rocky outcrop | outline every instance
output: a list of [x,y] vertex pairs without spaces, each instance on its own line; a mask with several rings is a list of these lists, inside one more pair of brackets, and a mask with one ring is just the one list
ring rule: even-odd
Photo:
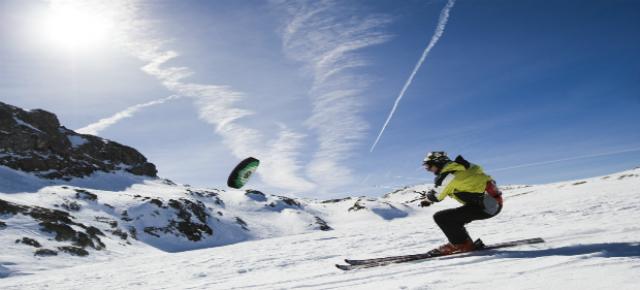
[[[15,203],[0,199],[0,214],[9,217],[20,214],[31,218],[38,223],[40,231],[51,235],[55,241],[68,243],[76,248],[84,249],[85,248],[91,248],[97,250],[103,250],[105,246],[100,237],[104,237],[103,232],[94,226],[88,226],[80,222],[74,221],[74,217],[67,212],[59,210],[46,208],[35,206],[29,206]],[[31,238],[25,237],[15,243],[23,243],[37,248],[41,247],[40,243]],[[34,255],[47,255],[52,253],[48,252],[36,251]],[[61,250],[68,252],[75,249],[67,248]],[[84,253],[86,251],[76,251],[70,254]]]
[[210,216],[204,203],[197,200],[193,201],[185,198],[178,199],[180,200],[169,199],[167,207],[163,206],[163,202],[158,199],[152,199],[148,202],[155,206],[166,209],[171,208],[175,213],[169,220],[165,226],[150,226],[144,228],[144,232],[152,236],[161,237],[161,234],[172,234],[176,236],[185,236],[188,240],[196,242],[214,234],[213,229],[207,224],[207,220]]
[[68,180],[74,177],[85,177],[99,171],[108,172],[123,170],[136,175],[156,177],[157,171],[155,165],[148,162],[144,156],[134,149],[96,136],[80,134],[61,126],[57,117],[52,113],[39,109],[28,111],[0,102],[0,164],[15,169],[34,173],[42,178]]

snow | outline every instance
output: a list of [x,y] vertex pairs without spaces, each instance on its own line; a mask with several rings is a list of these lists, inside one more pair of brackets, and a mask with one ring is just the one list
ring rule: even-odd
[[67,137],[73,148],[77,148],[89,142],[88,140],[81,136],[75,135],[68,135]]
[[34,127],[28,123],[19,118],[15,116],[13,118],[16,122],[19,125],[27,127],[35,131],[42,133],[42,131]]
[[[607,176],[542,185],[506,187],[505,208],[496,218],[471,223],[468,228],[473,238],[482,237],[486,244],[542,236],[547,243],[402,264],[344,272],[332,266],[346,258],[363,258],[424,252],[444,242],[444,237],[431,218],[436,211],[457,206],[454,201],[447,200],[427,208],[416,208],[415,203],[404,203],[418,196],[417,192],[428,190],[430,185],[410,187],[381,198],[362,197],[326,203],[306,199],[299,207],[288,205],[276,196],[245,195],[243,191],[216,191],[224,206],[216,205],[205,198],[197,198],[223,212],[219,237],[193,245],[198,250],[178,252],[176,246],[186,242],[168,236],[159,241],[143,235],[139,241],[132,240],[132,245],[125,246],[106,238],[107,249],[83,258],[69,256],[38,258],[32,256],[30,249],[12,242],[17,237],[33,229],[29,219],[16,215],[8,219],[0,216],[10,227],[0,231],[0,244],[7,247],[0,251],[0,278],[0,289],[286,289],[295,288],[318,289],[595,289],[637,289],[637,279],[640,275],[640,179],[640,168]],[[140,180],[123,189],[108,191],[91,190],[116,209],[131,209],[130,216],[136,215],[131,195],[153,195],[164,199],[184,197],[181,192],[187,187],[167,185],[160,180]],[[0,193],[0,199],[30,204],[50,205],[62,198],[71,198],[71,187],[66,190],[59,185],[48,185],[35,192]],[[74,216],[83,221],[97,214],[108,215],[110,210],[97,203],[90,207],[88,203]],[[331,231],[311,230],[307,225],[316,215],[325,220],[335,229]],[[242,217],[252,231],[246,231],[233,224],[234,217]],[[149,223],[163,221],[163,216],[137,221]],[[366,209],[348,211],[358,200]],[[138,209],[144,215],[151,210],[141,205]],[[27,175],[17,183],[29,181]],[[152,244],[161,241],[167,244]]]

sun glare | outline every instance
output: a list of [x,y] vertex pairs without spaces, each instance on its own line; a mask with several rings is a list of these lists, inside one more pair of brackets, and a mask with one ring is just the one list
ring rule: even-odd
[[44,19],[42,31],[48,42],[57,47],[73,51],[96,49],[105,44],[109,38],[109,33],[113,24],[107,17],[100,15],[99,11],[92,10],[87,7],[67,3],[64,5],[52,5]]

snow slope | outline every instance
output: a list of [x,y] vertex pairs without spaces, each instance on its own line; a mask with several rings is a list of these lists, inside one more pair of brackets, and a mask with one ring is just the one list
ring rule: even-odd
[[352,198],[326,201],[297,199],[254,191],[206,189],[175,184],[169,180],[136,176],[123,172],[117,174],[97,173],[88,178],[77,178],[68,182],[42,179],[30,174],[0,166],[0,244],[3,249],[0,253],[0,278],[34,273],[44,270],[119,259],[127,256],[159,252],[175,252],[214,247],[252,240],[331,230],[333,223],[340,224],[372,220],[388,220],[408,216],[414,209],[406,205],[368,198]]
[[[432,221],[431,215],[438,210],[455,206],[455,202],[448,200],[423,210],[402,203],[416,197],[426,186],[405,189],[380,199],[358,198],[330,202],[306,201],[304,213],[321,215],[335,229],[330,231],[313,231],[296,228],[281,232],[265,229],[265,233],[273,233],[272,238],[251,239],[247,241],[218,247],[174,253],[147,250],[142,253],[122,252],[120,257],[59,269],[48,268],[33,275],[16,275],[0,280],[0,289],[226,289],[279,289],[286,288],[331,289],[335,288],[366,289],[637,289],[640,266],[640,168],[602,177],[536,186],[515,186],[505,191],[505,208],[500,215],[490,220],[473,222],[468,228],[473,237],[481,237],[488,243],[541,236],[548,241],[544,244],[471,254],[461,257],[440,259],[345,272],[332,267],[344,258],[364,258],[399,254],[423,252],[443,242],[444,237]],[[268,217],[250,208],[243,195],[228,195],[228,205],[236,197],[237,210],[253,212],[255,218],[282,218],[281,214]],[[2,251],[0,258],[0,273],[6,272],[13,266]],[[347,211],[359,202],[363,209]],[[141,244],[138,249],[148,249],[144,242],[136,241]],[[298,219],[284,219],[291,223]]]

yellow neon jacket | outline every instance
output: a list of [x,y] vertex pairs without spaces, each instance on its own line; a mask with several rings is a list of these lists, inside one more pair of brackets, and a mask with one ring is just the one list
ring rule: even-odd
[[[493,180],[489,175],[485,174],[480,166],[466,162],[466,160],[462,159],[463,164],[453,161],[445,165],[439,174],[441,182],[439,186],[436,181],[436,197],[438,201],[443,200],[446,196],[450,196],[462,203],[466,204],[472,200],[476,200],[483,197],[486,187],[488,181]],[[468,168],[464,166],[468,164]]]

